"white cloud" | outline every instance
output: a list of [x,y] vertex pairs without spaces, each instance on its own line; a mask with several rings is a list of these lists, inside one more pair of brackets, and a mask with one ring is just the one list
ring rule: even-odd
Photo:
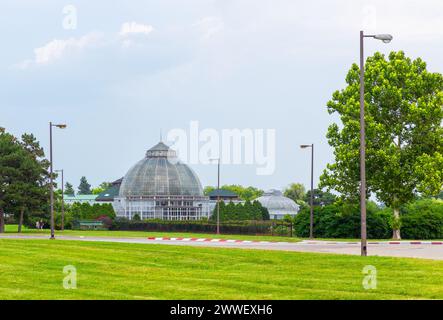
[[133,34],[142,34],[147,35],[153,31],[154,29],[151,25],[147,25],[134,22],[126,22],[122,24],[119,34],[121,36],[125,36]]
[[89,33],[79,38],[59,39],[55,39],[49,42],[43,46],[38,48],[34,49],[34,59],[28,59],[23,61],[17,65],[18,68],[25,69],[33,65],[45,65],[54,61],[61,59],[65,54],[74,52],[78,52],[83,50],[87,47],[91,46],[98,43],[101,37],[101,35],[97,33]]
[[221,32],[224,28],[224,23],[222,19],[218,17],[210,16],[201,19],[193,25],[200,28],[201,28],[204,34],[202,39],[208,39],[217,33]]

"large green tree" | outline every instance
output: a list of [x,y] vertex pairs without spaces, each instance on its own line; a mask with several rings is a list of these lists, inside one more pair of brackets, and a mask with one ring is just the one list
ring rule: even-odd
[[44,157],[44,153],[38,142],[32,134],[24,134],[20,141],[2,129],[0,132],[0,211],[1,216],[0,219],[0,230],[3,231],[4,220],[3,216],[5,211],[11,214],[15,214],[18,219],[19,224],[18,231],[21,232],[21,227],[23,223],[25,212],[36,211],[40,211],[45,207],[48,197],[48,173],[47,169],[49,165],[48,161]]
[[[441,125],[443,117],[443,78],[441,74],[428,72],[424,61],[419,58],[412,60],[401,51],[390,53],[387,58],[380,52],[368,58],[365,67],[365,111],[367,156],[366,160],[367,172],[367,195],[374,194],[381,201],[393,209],[394,215],[392,225],[394,238],[400,239],[399,210],[402,205],[408,203],[419,193],[426,195],[436,195],[443,187],[443,131]],[[360,69],[355,63],[349,71],[346,78],[347,87],[342,90],[334,92],[332,98],[327,105],[330,114],[337,114],[340,118],[341,124],[334,123],[329,127],[327,135],[329,144],[334,148],[335,163],[328,165],[321,178],[321,185],[337,191],[345,198],[358,199],[360,174],[359,173],[359,81]]]
[[17,193],[17,197],[22,199],[19,212],[19,217],[18,232],[21,232],[25,211],[42,211],[46,204],[49,196],[48,192],[50,184],[48,170],[50,163],[45,157],[44,151],[40,144],[32,134],[23,134],[20,143],[24,151],[23,158],[23,165],[20,171],[21,175],[20,183],[22,184]]
[[4,228],[5,220],[4,216],[8,206],[10,197],[9,196],[14,182],[20,173],[18,169],[20,161],[20,156],[21,148],[14,136],[6,132],[4,128],[0,128],[0,233],[4,232]]

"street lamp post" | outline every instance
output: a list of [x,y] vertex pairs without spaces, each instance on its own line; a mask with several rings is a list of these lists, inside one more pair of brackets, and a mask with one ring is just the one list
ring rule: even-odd
[[365,35],[363,31],[360,31],[360,181],[360,199],[361,221],[361,256],[367,256],[367,237],[366,214],[366,175],[365,158],[366,154],[365,133],[365,122],[364,115],[365,117],[364,100],[364,37],[372,38],[383,41],[385,43],[389,43],[393,39],[392,35],[387,34],[369,35]]
[[302,145],[299,147],[304,148],[311,148],[311,182],[310,201],[310,239],[314,239],[313,230],[314,219],[313,210],[313,199],[314,195],[313,184],[314,158],[314,144],[309,144],[311,145]]
[[212,161],[217,160],[218,164],[217,183],[217,219],[216,234],[220,234],[220,194],[220,158],[215,158],[217,159],[209,159]]
[[52,128],[55,127],[62,129],[66,128],[66,124],[54,124],[51,122],[49,122],[50,140],[50,216],[50,220],[51,234],[50,239],[55,239],[54,230],[54,199],[53,180],[53,161],[52,140]]
[[61,231],[64,231],[64,170],[62,169],[60,170],[55,170],[55,172],[61,172],[61,182],[62,188],[61,186],[62,195],[62,199],[61,216]]

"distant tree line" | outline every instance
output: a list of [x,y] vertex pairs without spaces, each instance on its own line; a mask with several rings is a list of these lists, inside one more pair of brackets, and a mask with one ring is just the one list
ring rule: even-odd
[[[85,176],[82,176],[79,184],[77,193],[78,195],[99,194],[109,188],[112,184],[109,182],[102,182],[99,186],[95,188],[91,188],[91,184],[90,184]],[[75,191],[73,186],[71,183],[67,182],[65,183],[64,194],[67,195],[75,195]]]
[[[245,201],[247,200],[251,201],[263,195],[264,191],[260,189],[250,186],[246,187],[239,185],[224,185],[219,188],[222,190],[227,190],[233,192],[239,196],[239,198]],[[204,189],[204,194],[207,195],[211,192],[217,189],[216,187],[212,186],[206,186]]]

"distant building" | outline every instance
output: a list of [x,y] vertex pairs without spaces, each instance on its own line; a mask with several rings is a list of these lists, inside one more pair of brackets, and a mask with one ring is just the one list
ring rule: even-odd
[[67,195],[65,194],[63,198],[64,198],[64,202],[67,204],[80,203],[88,203],[91,205],[95,204],[96,202],[97,195],[92,194],[84,195]]
[[220,200],[227,202],[231,201],[240,200],[239,196],[235,193],[229,190],[219,189],[215,189],[208,194],[210,200],[218,200],[216,199],[220,198]]
[[239,203],[243,202],[236,193],[233,192],[229,190],[219,189],[215,189],[208,194],[209,198],[209,208],[211,213],[212,213],[216,206],[218,198],[222,201],[226,203],[232,202],[235,203]]
[[297,204],[291,199],[284,196],[281,191],[272,189],[266,192],[260,197],[256,199],[265,207],[267,208],[271,219],[283,219],[285,215],[295,216],[299,210],[299,205]]
[[111,186],[107,189],[100,193],[98,195],[95,201],[102,203],[113,203],[115,197],[118,197],[120,188],[123,178],[121,178],[111,183]]

